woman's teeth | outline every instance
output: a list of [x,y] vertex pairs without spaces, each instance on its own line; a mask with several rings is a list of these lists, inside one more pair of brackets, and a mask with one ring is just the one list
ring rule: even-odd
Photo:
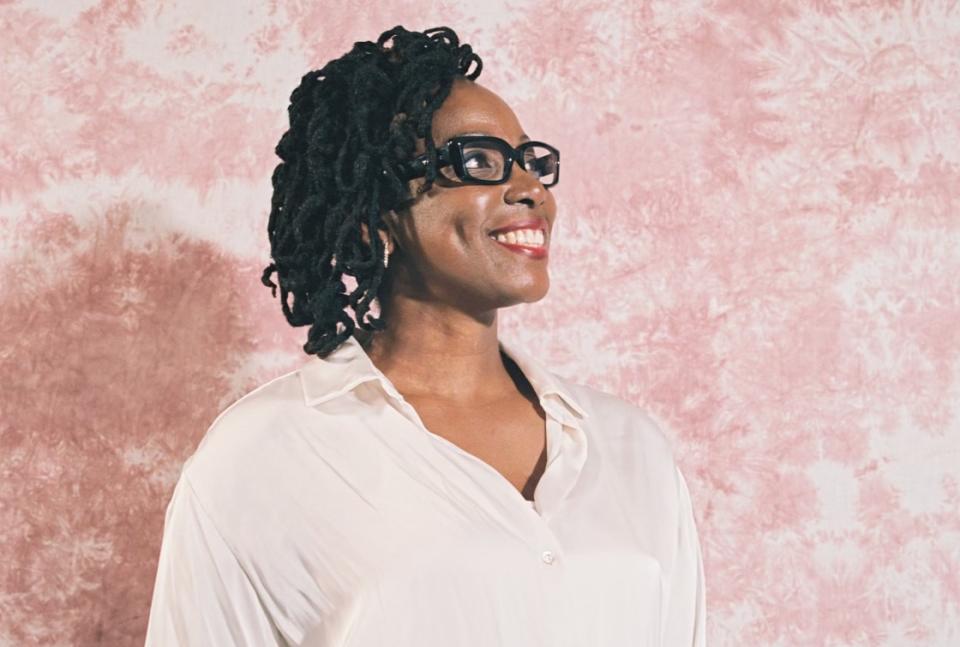
[[539,247],[543,246],[545,241],[544,232],[538,229],[534,230],[516,230],[498,234],[490,235],[498,241],[510,244],[523,245],[533,247]]

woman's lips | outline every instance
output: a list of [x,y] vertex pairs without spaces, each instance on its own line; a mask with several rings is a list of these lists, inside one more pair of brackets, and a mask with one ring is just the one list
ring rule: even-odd
[[542,246],[529,246],[521,244],[513,244],[500,241],[493,237],[488,237],[492,242],[503,247],[513,252],[526,255],[531,258],[538,259],[546,258],[548,254],[546,243]]

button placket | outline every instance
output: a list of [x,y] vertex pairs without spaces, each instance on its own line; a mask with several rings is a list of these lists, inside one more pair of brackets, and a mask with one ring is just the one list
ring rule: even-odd
[[[559,546],[558,539],[551,530],[546,518],[542,516],[538,509],[540,505],[539,499],[536,503],[536,508],[526,503],[521,494],[506,478],[492,466],[476,456],[464,450],[444,437],[434,434],[427,429],[415,408],[398,393],[395,399],[399,403],[394,409],[407,420],[417,432],[416,440],[431,447],[436,451],[443,449],[450,452],[482,470],[490,476],[491,487],[501,489],[512,497],[519,498],[524,501],[524,505],[532,515],[524,515],[523,520],[515,519],[520,523],[510,524],[509,531],[529,547],[535,549],[542,556],[544,546]],[[493,516],[497,515],[492,506],[498,506],[502,510],[503,500],[496,497],[482,497],[475,502]],[[552,561],[557,559],[557,550],[550,551]]]
[[[527,531],[523,531],[520,527],[512,528],[513,534],[538,551],[542,563],[547,566],[557,566],[560,554],[558,537],[554,534],[548,522],[550,516],[543,511],[540,493],[542,483],[546,478],[548,488],[557,486],[551,482],[566,475],[569,480],[569,474],[561,476],[555,473],[558,466],[552,465],[560,456],[562,452],[561,445],[571,441],[564,436],[564,427],[569,424],[569,414],[554,408],[555,418],[549,421],[547,434],[548,456],[552,455],[538,485],[535,506],[524,505],[533,513],[533,529],[527,524]],[[448,440],[431,432],[427,429],[415,408],[398,392],[392,386],[388,380],[380,380],[385,389],[398,403],[395,409],[420,432],[427,432],[418,436],[418,440],[424,440],[435,448],[443,447],[484,470],[494,477],[495,487],[507,489],[515,496],[520,494],[503,475],[487,463]],[[533,535],[529,534],[530,529],[534,530]],[[553,549],[543,549],[550,545]]]

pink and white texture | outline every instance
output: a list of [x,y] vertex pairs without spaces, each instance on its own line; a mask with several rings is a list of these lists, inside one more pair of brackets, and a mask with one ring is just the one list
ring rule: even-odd
[[418,29],[444,24],[455,27],[485,60],[480,81],[509,100],[530,135],[556,143],[565,154],[551,292],[543,302],[503,312],[502,333],[525,342],[560,372],[648,407],[669,432],[692,490],[704,551],[712,646],[953,646],[960,644],[960,11],[958,2],[787,0],[490,2],[400,1],[378,2],[376,16],[344,2],[35,2],[0,2],[0,272],[0,372],[4,379],[0,405],[0,645],[142,645],[166,504],[181,465],[218,411],[252,387],[301,363],[305,329],[289,329],[258,275],[268,260],[266,232],[274,144],[285,129],[288,96],[304,72],[397,24]]

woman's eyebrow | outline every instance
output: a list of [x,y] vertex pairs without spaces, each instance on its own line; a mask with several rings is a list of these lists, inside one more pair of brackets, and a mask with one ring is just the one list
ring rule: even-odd
[[[444,140],[447,141],[455,137],[468,136],[494,136],[491,133],[483,131],[468,131],[464,132],[457,132],[451,135]],[[520,135],[519,141],[522,142],[530,141],[530,137],[524,133]]]
[[447,140],[451,139],[455,137],[468,136],[494,136],[490,133],[485,131],[464,131],[460,132],[457,132],[449,136]]

